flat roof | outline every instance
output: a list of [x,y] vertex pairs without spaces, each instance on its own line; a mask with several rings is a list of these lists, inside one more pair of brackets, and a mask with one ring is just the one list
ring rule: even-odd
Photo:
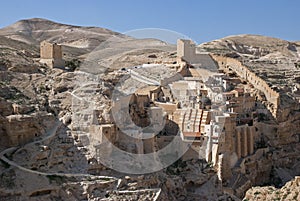
[[201,137],[201,135],[202,137],[201,132],[183,132],[183,136],[186,137]]
[[151,86],[146,86],[138,89],[135,93],[136,94],[143,95],[147,95],[149,92],[157,90],[157,89],[161,87],[159,86],[149,85]]

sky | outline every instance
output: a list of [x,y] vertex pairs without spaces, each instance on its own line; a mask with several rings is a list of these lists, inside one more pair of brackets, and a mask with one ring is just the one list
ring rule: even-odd
[[245,34],[256,34],[270,36],[293,41],[297,40],[300,41],[300,0],[189,0],[93,0],[53,0],[49,1],[35,0],[3,0],[0,4],[0,27],[5,27],[21,19],[36,18],[34,17],[44,18],[62,23],[84,26],[94,26],[106,28],[123,33],[132,33],[132,30],[137,30],[156,28],[176,32],[194,40],[199,44],[205,42],[225,37],[230,35]]

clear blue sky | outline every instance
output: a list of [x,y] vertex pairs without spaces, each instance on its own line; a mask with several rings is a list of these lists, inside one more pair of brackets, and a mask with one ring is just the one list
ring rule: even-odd
[[3,0],[0,4],[0,28],[13,23],[18,20],[36,17],[45,18],[59,22],[70,24],[88,26],[97,26],[106,28],[120,32],[124,32],[135,29],[150,28],[158,28],[169,29],[183,34],[195,40],[199,43],[221,38],[230,35],[250,33],[271,36],[289,40],[300,40],[300,0],[190,0],[95,0],[53,0],[49,1],[37,0]]

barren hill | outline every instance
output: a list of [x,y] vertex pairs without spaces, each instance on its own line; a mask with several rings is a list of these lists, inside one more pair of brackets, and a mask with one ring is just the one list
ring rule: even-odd
[[299,42],[292,42],[276,38],[257,35],[238,35],[234,36],[230,36],[199,45],[198,47],[198,51],[208,51],[214,53],[219,54],[238,59],[252,71],[264,80],[277,91],[283,92],[285,98],[282,98],[281,105],[287,105],[290,103],[289,99],[292,99],[299,94],[299,84],[300,68],[299,70],[300,62],[300,46]]
[[[94,50],[98,51],[104,49],[112,45],[108,45],[109,43],[113,44],[113,49],[109,49],[109,55],[107,49],[105,52],[106,57],[115,56],[112,58],[106,58],[113,63],[118,63],[121,61],[131,60],[130,55],[133,50],[145,58],[142,62],[147,62],[147,56],[154,53],[174,50],[174,45],[170,45],[162,41],[155,39],[136,39],[104,28],[94,27],[88,27],[68,25],[59,23],[44,19],[35,18],[30,19],[21,20],[7,27],[0,29],[0,47],[4,46],[9,48],[13,48],[16,50],[25,50],[37,56],[38,56],[39,45],[41,41],[46,40],[63,45],[63,51],[65,55],[65,58],[71,58],[78,57],[82,59],[86,58],[90,52]],[[102,55],[101,59],[104,59]]]
[[[228,79],[236,89],[230,96],[241,93],[248,94],[232,103],[236,106],[253,104],[256,108],[241,113],[235,126],[234,118],[230,118],[229,129],[237,134],[241,140],[230,143],[237,138],[227,128],[225,142],[231,145],[221,147],[237,147],[245,156],[238,161],[236,152],[229,156],[232,170],[231,179],[220,181],[212,163],[208,163],[195,152],[195,159],[185,161],[180,159],[166,169],[151,174],[131,175],[120,173],[102,165],[98,158],[106,151],[106,146],[100,147],[98,142],[103,141],[98,132],[98,128],[111,130],[111,136],[122,136],[115,141],[123,149],[138,153],[141,144],[117,131],[117,126],[111,127],[114,100],[115,92],[123,92],[119,89],[130,90],[146,86],[147,80],[159,81],[163,78],[176,78],[178,65],[175,46],[156,39],[137,39],[102,28],[66,25],[43,19],[34,18],[17,22],[0,30],[0,194],[1,200],[119,200],[159,200],[155,194],[160,195],[160,200],[240,200],[233,195],[229,195],[221,189],[229,190],[241,197],[244,191],[254,185],[278,183],[282,185],[300,172],[299,153],[300,113],[299,102],[291,102],[291,107],[281,111],[284,122],[275,122],[266,106],[274,107],[265,97],[265,92],[233,73]],[[295,64],[299,58],[300,43],[287,41],[263,36],[249,35],[241,35],[228,37],[200,45],[198,49],[237,58],[244,62],[275,90],[281,90],[281,101],[290,96],[300,95],[299,85],[300,71]],[[63,45],[64,59],[83,59],[79,70],[69,69],[51,68],[39,63],[39,44],[43,39]],[[261,194],[263,199],[283,197],[299,199],[299,177],[285,186],[292,189],[290,194],[284,187],[280,190],[272,187],[254,188],[246,193],[246,199],[255,200]],[[128,111],[137,119],[143,119],[158,108],[153,106],[159,100],[143,104],[132,103]],[[155,145],[162,142],[163,146],[172,137],[165,130],[177,130],[177,124],[172,121],[159,135],[160,140],[150,141],[153,152],[162,147]],[[165,105],[187,107],[176,102],[171,89],[156,86],[160,91],[161,105]],[[199,74],[194,77],[186,77],[178,82],[179,89],[190,85],[194,88],[203,86]],[[206,97],[198,97],[198,91],[185,90],[186,102],[210,100]],[[101,72],[101,67],[111,68],[102,74],[96,76],[83,72],[90,64],[96,68],[89,72]],[[129,159],[121,167],[146,167]],[[228,166],[224,158],[226,153],[218,156],[224,159],[225,163],[215,163]],[[183,63],[185,67],[195,72],[195,68]],[[247,151],[249,143],[256,152]],[[122,117],[123,108],[116,114]],[[152,65],[136,66],[148,62]],[[227,185],[226,189],[221,186],[223,181]],[[220,127],[213,127],[225,134]],[[148,163],[156,163],[156,158]],[[146,98],[142,93],[142,102]],[[226,119],[221,115],[219,120]],[[240,130],[232,130],[238,126]],[[238,144],[245,147],[239,149]],[[133,68],[125,69],[128,65]],[[270,198],[267,193],[273,194]]]
[[41,41],[46,40],[62,44],[66,46],[78,48],[82,48],[90,51],[96,47],[102,42],[113,36],[125,37],[125,36],[116,32],[111,31],[107,29],[95,27],[85,27],[69,25],[54,22],[44,19],[36,18],[31,19],[21,20],[11,25],[0,30],[0,35],[4,36],[8,38],[27,43],[33,45],[38,46]]
[[234,36],[230,36],[220,39],[205,43],[199,45],[198,49],[218,53],[226,53],[236,57],[241,56],[251,59],[258,59],[271,60],[277,58],[288,57],[295,60],[299,59],[300,44],[296,42],[292,42],[276,38],[258,35],[236,35]]

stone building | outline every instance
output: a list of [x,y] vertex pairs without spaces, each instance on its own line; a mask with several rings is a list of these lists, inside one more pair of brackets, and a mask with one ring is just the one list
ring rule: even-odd
[[204,84],[198,80],[179,80],[169,85],[174,99],[179,103],[180,107],[200,108],[200,104],[199,106],[201,95],[206,95],[206,88]]
[[194,42],[190,40],[178,39],[177,44],[177,55],[178,63],[184,61],[190,64],[195,67],[199,67],[203,69],[208,69],[212,71],[216,71],[218,68],[217,64],[214,61],[211,56],[207,53],[202,52],[200,53],[196,51],[196,46]]
[[40,45],[40,62],[46,64],[48,67],[53,68],[63,68],[65,64],[62,55],[62,46],[55,43],[51,43],[47,41],[42,41]]
[[251,84],[254,88],[260,90],[264,95],[266,99],[270,104],[268,105],[268,109],[269,109],[273,116],[279,120],[280,114],[279,110],[280,102],[280,94],[271,87],[268,83],[253,72],[246,67],[244,64],[237,60],[232,58],[214,55],[212,55],[213,59],[217,62],[220,68],[226,73],[231,74],[229,73],[234,73]]
[[[5,143],[7,144],[3,144],[3,142],[0,142],[0,145],[9,146],[16,146],[25,144],[31,141],[35,138],[38,137],[44,133],[43,125],[47,128],[47,127],[53,125],[54,121],[53,115],[45,113],[41,113],[39,117],[38,117],[34,115],[10,115],[5,118],[3,122],[0,121],[3,130],[5,131],[1,133],[5,138]],[[1,137],[0,140],[2,140]]]
[[89,131],[92,135],[91,136],[94,145],[97,145],[107,141],[114,143],[117,141],[116,128],[114,124],[108,124],[96,125],[94,124],[90,126]]
[[225,113],[218,116],[212,117],[212,121],[209,125],[205,125],[205,135],[208,139],[207,142],[206,153],[205,157],[207,161],[219,166],[218,168],[219,180],[225,181],[231,178],[232,174],[232,169],[236,164],[239,159],[244,158],[254,153],[254,143],[255,127],[246,124],[241,126],[237,126],[236,121],[237,117],[237,113]]
[[140,88],[134,93],[138,96],[144,96],[142,95],[148,96],[151,101],[156,101],[161,99],[163,95],[162,91],[160,86],[156,86],[150,85],[151,86],[142,87],[144,88]]
[[242,114],[248,113],[252,111],[255,107],[255,97],[252,96],[248,93],[246,93],[242,90],[244,89],[236,89],[229,92],[224,92],[223,95],[224,101],[226,101],[226,109],[228,112],[232,112]]
[[206,124],[209,124],[210,120],[210,115],[209,111],[198,109],[177,109],[174,114],[174,120],[178,125],[181,131],[182,136],[181,136],[183,141],[194,141],[201,142],[204,140],[203,136],[205,131],[204,128]]

